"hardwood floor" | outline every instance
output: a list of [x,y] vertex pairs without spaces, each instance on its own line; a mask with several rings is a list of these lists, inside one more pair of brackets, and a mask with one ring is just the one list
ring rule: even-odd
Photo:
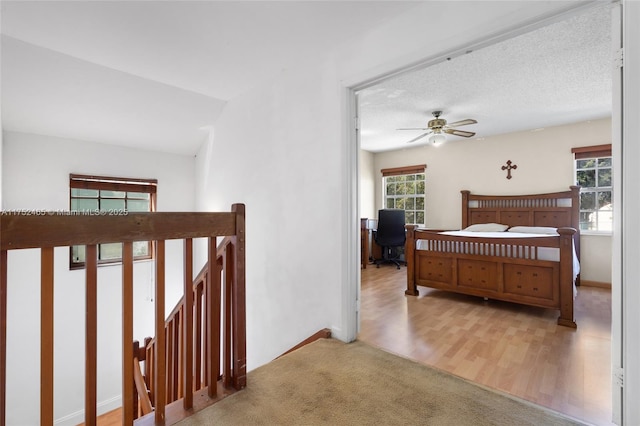
[[[102,415],[96,418],[96,425],[101,426],[122,426],[122,408],[117,409],[113,410]],[[77,426],[84,426],[84,423],[82,423]]]
[[406,267],[399,270],[392,265],[384,265],[379,268],[371,267],[362,270],[361,297],[361,329],[357,339],[375,346],[451,373],[488,387],[497,389],[596,425],[612,425],[610,358],[611,346],[611,292],[607,289],[580,286],[575,302],[578,330],[556,325],[557,312],[498,301],[485,301],[481,298],[455,294],[419,286],[419,297],[405,296],[406,282]]

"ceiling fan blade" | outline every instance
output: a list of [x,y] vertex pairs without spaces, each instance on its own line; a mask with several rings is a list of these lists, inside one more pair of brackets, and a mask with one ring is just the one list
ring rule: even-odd
[[411,140],[407,141],[407,143],[412,143],[417,141],[425,137],[431,133],[433,133],[430,131],[425,133]]
[[398,128],[395,130],[431,130],[428,128]]
[[466,119],[451,123],[447,123],[447,127],[457,127],[465,125],[476,124],[477,122],[476,120],[472,119]]
[[443,132],[454,135],[464,137],[471,137],[475,135],[475,132],[462,131],[455,129],[444,129]]

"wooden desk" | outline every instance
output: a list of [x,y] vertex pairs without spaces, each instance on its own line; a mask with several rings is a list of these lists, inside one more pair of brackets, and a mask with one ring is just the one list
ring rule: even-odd
[[367,218],[361,218],[361,267],[365,270],[369,261],[369,229],[367,228],[368,220]]
[[383,250],[382,246],[378,245],[376,241],[372,238],[371,244],[370,255],[371,259],[374,261],[378,260],[383,259]]
[[361,218],[361,268],[366,269],[368,263],[372,260],[382,259],[383,255],[382,251],[382,247],[378,245],[372,237],[373,229],[368,228],[369,224],[369,219],[365,218]]

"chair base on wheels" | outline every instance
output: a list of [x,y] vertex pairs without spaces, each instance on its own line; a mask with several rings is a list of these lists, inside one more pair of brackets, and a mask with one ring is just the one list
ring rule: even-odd
[[400,269],[400,264],[403,263],[406,267],[406,262],[400,259],[400,250],[396,247],[383,247],[383,259],[375,259],[376,268],[379,268],[381,263],[392,263],[396,265],[397,269]]

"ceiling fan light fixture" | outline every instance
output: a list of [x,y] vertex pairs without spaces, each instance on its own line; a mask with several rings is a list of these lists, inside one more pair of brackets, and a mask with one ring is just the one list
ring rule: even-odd
[[446,141],[446,137],[443,133],[439,132],[434,132],[433,134],[429,136],[428,140],[429,144],[436,146],[438,146],[442,144]]
[[427,141],[429,145],[438,146],[448,141],[446,134],[468,138],[474,136],[475,132],[464,131],[456,128],[458,126],[463,126],[477,123],[476,119],[467,119],[456,121],[452,123],[448,123],[446,119],[440,118],[442,111],[433,111],[434,118],[427,123],[427,127],[417,128],[399,128],[396,130],[420,130],[425,132],[418,136],[406,142],[411,143],[421,140],[428,136]]

